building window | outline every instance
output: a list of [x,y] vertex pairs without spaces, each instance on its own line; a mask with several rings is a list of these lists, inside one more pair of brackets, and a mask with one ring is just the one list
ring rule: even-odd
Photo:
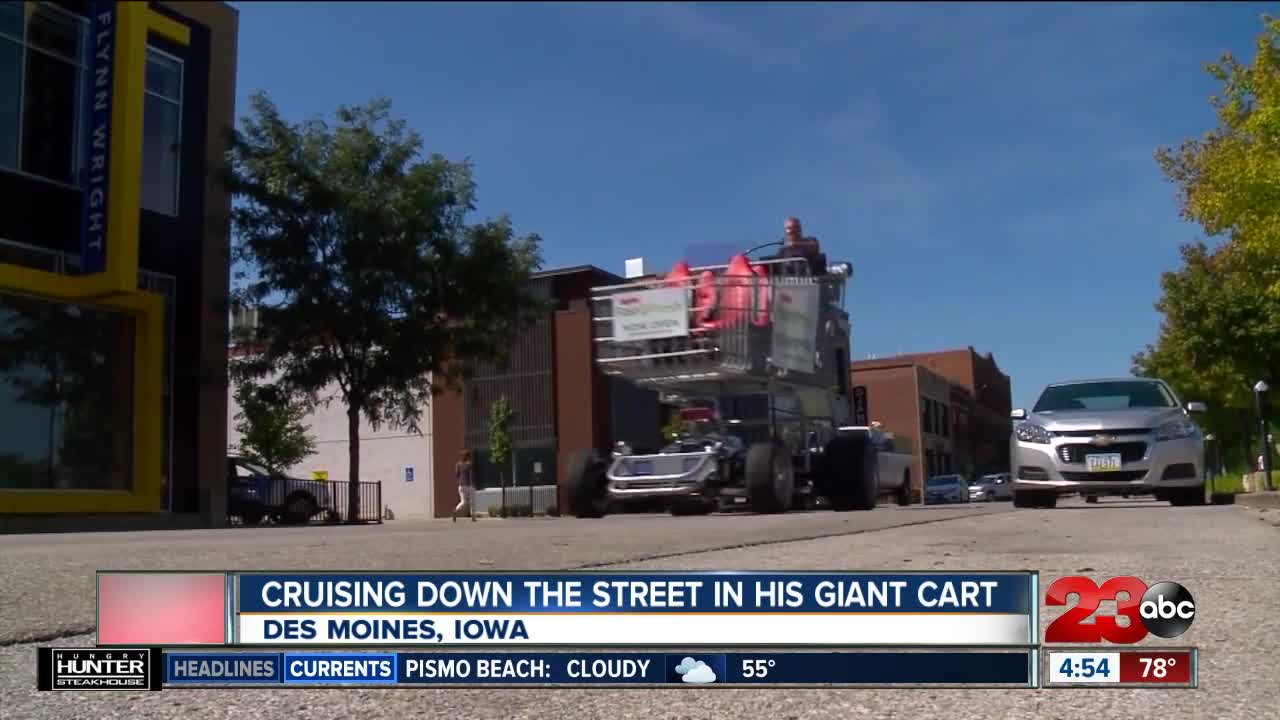
[[[84,139],[87,102],[89,20],[51,3],[0,1],[0,167],[79,187],[84,158]],[[183,79],[183,61],[148,47],[144,115],[142,206],[152,211],[177,215]]]
[[922,429],[924,433],[932,433],[933,429],[932,416],[933,418],[932,401],[928,398],[921,398],[921,404],[922,410],[921,415]]
[[134,324],[132,316],[79,305],[0,293],[0,409],[3,426],[10,430],[0,438],[0,489],[127,490],[132,487]]
[[76,184],[80,128],[88,28],[87,20],[48,3],[0,2],[0,166],[69,184]]
[[181,126],[183,94],[183,65],[181,60],[149,47],[147,54],[141,204],[144,209],[172,216],[178,215]]
[[[164,348],[165,363],[162,378],[162,414],[164,419],[162,429],[162,472],[166,483],[169,477],[173,453],[172,432],[174,336],[176,301],[176,279],[172,276],[144,270],[139,270],[138,287],[164,296],[165,331]],[[79,257],[46,249],[0,240],[0,263],[7,263],[58,274],[79,274]],[[15,410],[7,406],[6,388],[5,369],[13,364],[14,354],[0,344],[0,419],[5,419]],[[5,457],[4,439],[0,437],[0,487],[7,487],[10,482]],[[0,338],[5,336],[4,326],[7,316],[0,310]],[[165,497],[165,509],[171,508],[172,486]],[[5,297],[0,295],[0,307]]]
[[939,424],[942,437],[950,437],[951,434],[950,413],[948,406],[939,404],[940,420]]

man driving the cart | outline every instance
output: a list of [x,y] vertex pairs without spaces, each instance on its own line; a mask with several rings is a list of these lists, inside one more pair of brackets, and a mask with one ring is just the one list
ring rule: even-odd
[[778,258],[803,258],[808,261],[810,273],[814,275],[821,275],[826,273],[826,255],[822,253],[819,241],[814,237],[804,235],[801,221],[795,216],[786,218],[784,225],[784,231],[785,235],[784,246],[777,255]]

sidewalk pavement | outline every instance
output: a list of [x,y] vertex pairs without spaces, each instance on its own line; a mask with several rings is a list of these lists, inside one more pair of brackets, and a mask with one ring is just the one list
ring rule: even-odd
[[1236,504],[1252,507],[1261,508],[1271,508],[1280,509],[1280,491],[1262,491],[1260,492],[1241,493],[1236,495]]

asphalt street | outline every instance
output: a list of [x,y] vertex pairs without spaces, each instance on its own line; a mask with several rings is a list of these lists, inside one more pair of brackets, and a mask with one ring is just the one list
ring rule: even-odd
[[[1274,593],[1280,582],[1280,510],[1224,506],[1174,508],[1162,503],[1116,500],[1094,505],[1067,503],[1054,510],[1013,510],[1008,503],[949,508],[880,508],[873,512],[701,517],[628,516],[592,521],[565,519],[487,520],[476,523],[394,523],[379,527],[269,529],[0,537],[0,714],[5,718],[228,718],[232,717],[363,718],[684,718],[731,717],[805,718],[977,717],[1140,717],[1269,718],[1280,712],[1280,686],[1274,673],[1280,645]],[[1186,636],[1157,644],[1198,646],[1201,651],[1200,684],[1197,690],[837,690],[684,688],[669,690],[192,690],[155,693],[38,693],[33,689],[36,645],[75,646],[93,643],[95,569],[563,569],[592,567],[649,569],[834,570],[931,570],[1038,569],[1046,580],[1060,575],[1136,575],[1149,582],[1174,579],[1193,592],[1200,612]],[[1058,609],[1046,608],[1041,615],[1046,626]]]

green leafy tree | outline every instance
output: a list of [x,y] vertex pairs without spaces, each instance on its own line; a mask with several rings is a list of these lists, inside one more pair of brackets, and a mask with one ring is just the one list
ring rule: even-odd
[[296,398],[285,396],[272,385],[258,385],[245,377],[236,382],[234,397],[240,411],[235,415],[237,432],[241,435],[240,448],[242,453],[274,472],[282,472],[315,454],[315,441],[304,421],[311,407]]
[[1264,15],[1264,31],[1257,37],[1253,62],[1247,65],[1228,53],[1205,70],[1222,85],[1221,92],[1210,99],[1217,116],[1217,126],[1199,139],[1190,139],[1176,148],[1163,148],[1155,155],[1166,177],[1178,186],[1182,217],[1200,225],[1209,237],[1227,237],[1250,263],[1254,273],[1272,298],[1280,298],[1280,20]]
[[541,265],[538,236],[515,237],[508,217],[468,224],[477,196],[470,165],[423,153],[421,138],[390,113],[390,102],[381,98],[362,106],[338,108],[332,121],[317,118],[297,124],[287,122],[266,95],[253,95],[250,114],[231,135],[226,182],[236,201],[231,216],[240,266],[233,300],[259,309],[256,354],[235,365],[246,378],[274,374],[274,383],[285,396],[313,399],[335,385],[348,419],[351,522],[359,516],[360,418],[376,429],[385,423],[416,432],[423,409],[433,394],[460,381],[476,363],[504,359],[517,332],[546,309],[533,295],[527,279]]
[[1280,21],[1264,16],[1251,64],[1226,54],[1205,69],[1222,87],[1211,101],[1218,122],[1203,137],[1157,151],[1156,158],[1166,178],[1177,186],[1181,215],[1201,226],[1206,236],[1221,240],[1214,250],[1201,243],[1184,246],[1181,268],[1162,277],[1162,295],[1156,307],[1164,316],[1158,340],[1134,358],[1135,373],[1162,377],[1174,384],[1185,397],[1207,400],[1211,409],[1201,423],[1218,437],[1224,448],[1239,446],[1245,459],[1255,454],[1243,443],[1251,435],[1252,387],[1258,378],[1275,382],[1280,364]]
[[1207,401],[1210,410],[1200,421],[1206,430],[1215,434],[1224,448],[1238,448],[1250,435],[1253,397],[1251,388],[1258,378],[1274,377],[1279,358],[1273,350],[1280,347],[1280,316],[1276,312],[1276,303],[1266,296],[1259,277],[1251,273],[1238,250],[1229,244],[1211,253],[1204,244],[1183,246],[1183,267],[1162,276],[1162,294],[1155,307],[1164,315],[1158,340],[1134,357],[1134,374],[1161,378],[1171,383],[1185,399]]
[[501,487],[506,488],[506,475],[510,469],[513,454],[510,437],[510,425],[515,413],[505,395],[496,400],[489,406],[487,435],[488,443],[489,459],[498,470]]

